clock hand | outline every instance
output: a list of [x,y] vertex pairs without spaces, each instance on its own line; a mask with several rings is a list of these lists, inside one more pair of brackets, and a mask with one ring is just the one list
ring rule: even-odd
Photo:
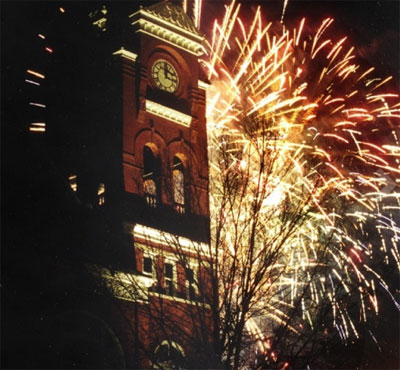
[[164,66],[163,70],[164,74],[164,77],[167,78],[168,71],[167,67],[167,63],[165,62],[164,61]]
[[176,78],[174,73],[173,73],[169,71],[167,71],[166,76],[167,79],[171,81],[175,81]]

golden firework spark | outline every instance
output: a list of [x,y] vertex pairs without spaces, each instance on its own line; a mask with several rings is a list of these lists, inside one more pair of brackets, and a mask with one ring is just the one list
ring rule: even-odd
[[[351,336],[358,337],[357,322],[367,320],[369,312],[380,313],[376,289],[384,288],[398,307],[398,294],[392,292],[375,265],[375,258],[384,255],[383,263],[392,264],[400,270],[399,245],[400,194],[398,190],[400,167],[399,125],[400,111],[399,94],[383,90],[391,78],[373,77],[374,67],[364,70],[358,65],[354,47],[348,47],[346,38],[337,40],[328,36],[334,20],[330,18],[324,20],[316,31],[306,31],[307,19],[302,19],[297,28],[290,29],[277,22],[264,24],[260,7],[247,27],[240,19],[240,5],[233,1],[227,8],[222,22],[215,21],[207,59],[203,61],[212,84],[208,91],[207,115],[210,148],[211,196],[211,211],[216,212],[224,202],[222,186],[227,171],[241,173],[246,182],[242,190],[244,198],[231,205],[232,214],[226,214],[223,233],[227,253],[236,257],[246,245],[238,247],[237,238],[251,214],[255,200],[259,202],[262,222],[258,223],[260,244],[278,252],[279,257],[268,270],[279,270],[279,278],[273,281],[265,280],[261,294],[265,308],[265,315],[278,322],[287,320],[286,308],[291,307],[303,292],[302,287],[309,283],[309,297],[302,300],[302,317],[312,327],[317,305],[327,296],[331,304],[333,325],[344,341]],[[293,232],[281,240],[278,234],[294,220],[284,215],[300,211],[303,216]],[[358,301],[360,316],[356,317],[346,308],[346,296]],[[258,337],[262,336],[254,321],[249,321],[248,328]],[[266,344],[259,344],[260,348],[267,350]]]

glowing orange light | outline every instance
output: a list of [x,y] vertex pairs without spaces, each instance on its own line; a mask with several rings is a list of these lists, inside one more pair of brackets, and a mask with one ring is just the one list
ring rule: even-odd
[[29,131],[34,132],[45,132],[46,130],[46,124],[42,122],[35,122],[30,124]]
[[45,79],[45,76],[42,74],[38,72],[28,69],[27,68],[27,73],[28,73],[37,77],[42,78],[40,79]]
[[44,132],[46,131],[45,128],[37,127],[31,127],[30,126],[29,131],[34,132]]

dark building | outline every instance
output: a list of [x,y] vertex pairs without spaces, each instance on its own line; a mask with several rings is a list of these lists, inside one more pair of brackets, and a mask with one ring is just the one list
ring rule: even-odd
[[[3,157],[2,210],[2,367],[7,368],[85,368],[210,367],[211,323],[207,307],[208,286],[207,277],[209,233],[208,171],[205,107],[207,82],[199,61],[203,51],[203,38],[188,13],[177,2],[145,3],[141,8],[139,3],[115,3],[105,6],[94,3],[67,3],[61,7],[52,3],[4,4],[3,9],[9,17],[2,27],[2,43],[6,56],[2,58],[2,148]],[[23,32],[16,26],[25,21]]]

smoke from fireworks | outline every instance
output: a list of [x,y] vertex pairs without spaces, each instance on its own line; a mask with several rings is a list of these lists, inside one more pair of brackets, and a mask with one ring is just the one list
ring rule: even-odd
[[[363,68],[356,62],[355,47],[349,47],[347,38],[338,39],[329,36],[334,19],[325,19],[317,29],[309,31],[306,19],[301,20],[297,28],[290,29],[277,22],[265,24],[259,7],[251,22],[245,25],[239,17],[240,6],[233,1],[227,8],[222,23],[215,21],[208,57],[204,62],[211,82],[208,92],[207,114],[210,151],[211,195],[211,214],[222,208],[227,196],[222,190],[227,174],[234,173],[241,178],[241,197],[230,204],[231,215],[224,214],[223,235],[227,254],[236,259],[246,246],[238,246],[238,234],[244,233],[256,203],[258,207],[259,249],[267,248],[278,256],[265,272],[266,279],[258,298],[264,305],[263,316],[283,324],[288,317],[288,311],[301,296],[301,317],[311,328],[319,305],[326,299],[331,305],[331,323],[344,341],[353,336],[358,337],[357,323],[367,321],[370,312],[379,313],[378,289],[384,289],[398,307],[398,292],[393,292],[382,276],[383,267],[389,265],[400,271],[399,239],[400,203],[399,183],[400,163],[399,128],[400,106],[398,93],[384,90],[391,78],[374,77],[374,68]],[[250,319],[247,328],[257,337],[262,337],[259,327]],[[348,300],[358,303],[356,314],[348,308]],[[298,332],[303,323],[296,326],[290,324],[293,332]],[[268,351],[269,345],[260,342],[260,349]],[[250,262],[256,265],[262,262],[255,257]],[[308,286],[308,296],[304,296],[303,286]],[[271,271],[279,271],[275,276]],[[294,232],[281,232],[288,229]]]

